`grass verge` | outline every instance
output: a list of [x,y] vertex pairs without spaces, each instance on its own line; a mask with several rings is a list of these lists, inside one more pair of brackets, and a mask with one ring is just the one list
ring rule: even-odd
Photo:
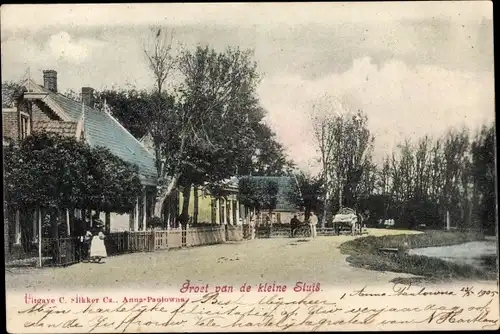
[[[497,276],[496,265],[480,268],[465,264],[459,264],[435,258],[406,254],[407,250],[413,248],[448,246],[467,242],[484,240],[484,236],[477,233],[449,232],[440,231],[431,231],[420,234],[407,234],[376,237],[370,236],[349,241],[340,245],[341,254],[349,255],[347,261],[353,266],[371,270],[396,272],[412,274],[420,277],[417,281],[445,281],[455,279],[465,279],[496,280]],[[397,248],[399,252],[391,254],[380,253],[379,248]]]

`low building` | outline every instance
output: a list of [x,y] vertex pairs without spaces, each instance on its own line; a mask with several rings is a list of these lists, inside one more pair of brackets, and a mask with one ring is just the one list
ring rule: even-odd
[[[16,99],[14,105],[2,108],[3,128],[3,141],[4,145],[23,139],[33,131],[46,131],[74,137],[78,140],[84,140],[91,146],[95,147],[99,146],[107,148],[114,154],[124,160],[137,166],[143,189],[142,194],[138,194],[134,211],[129,214],[122,215],[110,213],[102,220],[107,220],[113,230],[115,226],[121,226],[117,229],[138,230],[145,230],[147,220],[152,214],[156,191],[157,175],[154,156],[107,111],[95,108],[93,97],[93,89],[89,87],[82,87],[82,102],[75,101],[58,92],[57,72],[53,70],[45,70],[43,74],[43,86],[30,79],[23,84],[23,90]],[[14,245],[21,239],[18,213],[12,227],[14,236]],[[39,231],[34,231],[33,236],[37,235]]]
[[261,181],[271,181],[276,182],[278,189],[276,197],[276,206],[271,213],[263,211],[256,219],[258,224],[266,223],[266,221],[275,224],[288,224],[295,214],[299,213],[304,214],[293,199],[301,197],[300,189],[297,181],[295,177],[283,176],[245,176],[245,178]]
[[[215,196],[207,190],[199,189],[196,193],[193,187],[191,190],[188,213],[191,218],[191,221],[200,224],[218,224],[239,225],[244,223],[245,213],[250,211],[246,207],[240,204],[238,197],[238,187],[237,178],[234,177],[225,181],[222,187],[224,195]],[[183,200],[182,194],[179,195],[179,214],[181,213]]]
[[[193,186],[190,191],[188,213],[191,222],[195,222],[199,224],[222,224],[237,225],[246,222],[245,218],[249,215],[250,209],[239,203],[238,196],[238,179],[234,177],[223,182],[223,189],[226,196],[216,196],[202,187],[198,187],[197,192]],[[171,226],[176,226],[175,220],[182,212],[182,207],[184,199],[182,193],[176,189],[172,193],[166,200],[164,204],[163,217],[166,222]],[[151,154],[154,154],[154,143],[151,135],[149,132],[139,140],[146,147]]]

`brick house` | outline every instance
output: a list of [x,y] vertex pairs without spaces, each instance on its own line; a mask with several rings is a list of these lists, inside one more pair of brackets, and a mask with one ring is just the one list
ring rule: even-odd
[[[154,156],[106,110],[99,110],[94,107],[93,94],[93,89],[89,87],[82,87],[82,102],[75,101],[65,96],[57,91],[57,72],[53,70],[45,70],[43,74],[43,86],[30,79],[24,83],[23,88],[13,105],[2,108],[3,134],[3,146],[21,140],[34,131],[46,131],[74,137],[78,140],[84,140],[91,146],[101,146],[109,149],[112,153],[126,161],[137,165],[139,169],[139,176],[143,185],[143,191],[137,198],[135,208],[130,214],[103,213],[103,217],[111,230],[145,230],[147,218],[152,215],[156,189],[156,170]],[[11,222],[4,223],[4,233],[12,241],[14,246],[19,244],[21,229],[19,225],[19,214],[17,213]],[[37,235],[35,220],[38,214],[33,214],[33,237]],[[78,217],[81,213],[80,209],[70,215]],[[7,230],[13,229],[13,233]]]

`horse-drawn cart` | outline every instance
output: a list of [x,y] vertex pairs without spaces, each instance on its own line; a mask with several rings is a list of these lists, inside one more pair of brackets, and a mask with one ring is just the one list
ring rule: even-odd
[[348,208],[342,208],[334,217],[333,221],[337,234],[346,231],[350,232],[353,235],[362,235],[362,217],[358,214],[357,214],[355,210]]

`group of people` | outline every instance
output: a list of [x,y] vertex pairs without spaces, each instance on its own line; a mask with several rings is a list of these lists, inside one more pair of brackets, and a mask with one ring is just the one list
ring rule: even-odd
[[87,230],[84,235],[80,237],[81,246],[82,252],[82,261],[98,262],[107,257],[107,253],[106,248],[104,243],[105,235],[102,226],[98,226],[91,231]]
[[[311,229],[311,236],[314,237],[316,236],[316,227],[318,223],[318,219],[314,212],[311,212],[309,217],[310,218],[304,221],[307,221]],[[291,220],[290,222],[291,228],[291,236],[293,236],[293,232],[302,225],[305,224],[299,220],[297,216],[297,214],[295,214]]]

